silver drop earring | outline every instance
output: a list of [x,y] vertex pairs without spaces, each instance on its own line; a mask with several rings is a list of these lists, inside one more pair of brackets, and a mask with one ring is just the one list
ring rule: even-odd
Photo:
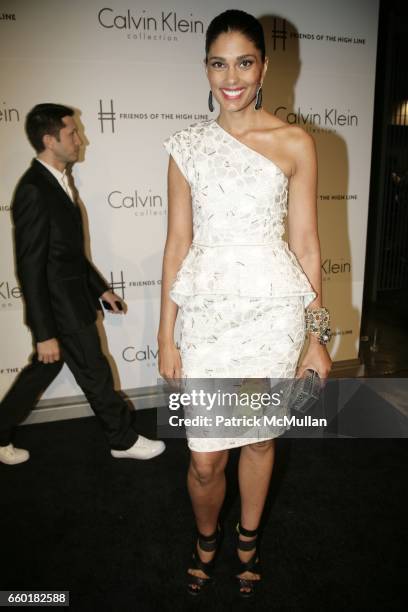
[[262,86],[261,84],[257,90],[255,104],[254,108],[256,109],[254,110],[260,110],[258,109],[262,108]]
[[214,111],[213,98],[212,90],[210,90],[208,100],[208,106],[210,111],[212,112]]

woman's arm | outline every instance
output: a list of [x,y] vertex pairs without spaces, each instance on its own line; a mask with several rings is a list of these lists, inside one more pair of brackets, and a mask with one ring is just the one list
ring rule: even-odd
[[317,207],[317,156],[313,138],[302,129],[297,127],[293,129],[289,143],[291,156],[294,161],[294,171],[289,182],[288,229],[289,246],[296,256],[317,295],[315,299],[309,306],[314,307],[322,307],[321,262],[320,244],[318,234]]
[[170,156],[168,170],[168,216],[167,237],[164,251],[162,271],[161,300],[160,320],[158,333],[159,355],[159,373],[166,378],[178,378],[180,374],[180,363],[179,355],[174,342],[174,331],[178,307],[169,296],[169,291],[179,269],[191,245],[193,232],[192,221],[192,207],[190,186],[177,165],[172,156]]
[[[317,157],[314,139],[300,127],[293,127],[288,142],[294,170],[289,183],[288,228],[288,242],[290,248],[296,256],[317,295],[315,299],[309,304],[309,308],[322,307],[321,253],[318,232],[317,205]],[[318,338],[309,332],[309,348],[298,371],[298,377],[303,374],[304,369],[311,367],[316,370],[323,379],[328,375],[332,362],[325,346],[320,345]]]

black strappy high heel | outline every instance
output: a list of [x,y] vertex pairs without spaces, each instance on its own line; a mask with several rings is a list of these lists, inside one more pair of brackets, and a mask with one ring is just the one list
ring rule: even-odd
[[[218,546],[221,538],[221,529],[219,523],[216,530],[213,534],[206,536],[197,531],[198,537],[194,545],[194,549],[192,555],[192,562],[188,569],[198,569],[205,573],[207,577],[205,578],[197,576],[188,572],[188,582],[187,587],[188,593],[194,596],[199,594],[214,581],[214,565]],[[199,555],[197,547],[197,542],[203,551],[208,552],[216,551],[216,552],[210,562],[203,562]]]
[[[238,575],[248,571],[254,573],[261,574],[261,567],[258,550],[257,543],[258,530],[246,530],[238,521],[236,528],[238,535],[237,549],[244,551],[256,550],[253,555],[247,562],[244,562],[239,559],[239,566],[236,577],[239,583],[239,595],[244,598],[248,598],[254,595],[256,583],[259,583],[259,579],[242,578]],[[239,535],[255,538],[250,541],[244,541],[239,538]]]

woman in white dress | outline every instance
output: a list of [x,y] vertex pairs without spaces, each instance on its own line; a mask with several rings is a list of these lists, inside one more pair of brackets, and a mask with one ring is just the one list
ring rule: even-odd
[[[317,165],[313,139],[300,127],[287,124],[262,108],[262,85],[268,64],[261,23],[243,11],[229,10],[217,16],[207,29],[205,68],[210,87],[209,107],[212,112],[214,97],[221,110],[217,118],[196,123],[173,134],[163,143],[170,154],[168,174],[168,231],[163,263],[161,314],[158,336],[160,373],[166,380],[280,378],[300,377],[308,367],[326,379],[331,367],[331,360],[325,346],[327,335],[318,323],[321,318],[321,261],[316,209]],[[274,463],[275,438],[288,428],[274,428],[258,442],[257,436],[222,437],[187,433],[191,457],[188,475],[188,486],[197,525],[198,536],[188,573],[188,591],[195,596],[211,583],[220,533],[218,519],[225,495],[225,470],[229,448],[240,446],[239,481],[241,500],[241,518],[237,526],[238,586],[240,596],[250,597],[261,576],[257,536]],[[175,344],[174,330],[178,311],[181,319],[180,351]],[[305,308],[316,323],[312,333],[305,323]],[[307,334],[310,338],[302,363],[297,365]],[[282,239],[287,215],[289,244]]]

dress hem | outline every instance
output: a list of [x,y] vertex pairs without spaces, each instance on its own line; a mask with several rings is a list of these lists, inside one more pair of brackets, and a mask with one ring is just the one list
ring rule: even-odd
[[[196,452],[214,452],[222,450],[229,450],[256,443],[270,440],[275,439],[283,435],[288,431],[289,427],[283,428],[280,432],[273,435],[269,435],[264,437],[254,438],[243,438],[239,440],[239,444],[231,443],[230,440],[228,445],[216,448],[203,449],[193,448],[190,444],[191,438],[187,438],[187,443],[189,450]],[[222,438],[208,438],[211,440],[222,440]],[[198,439],[204,439],[203,437]]]

